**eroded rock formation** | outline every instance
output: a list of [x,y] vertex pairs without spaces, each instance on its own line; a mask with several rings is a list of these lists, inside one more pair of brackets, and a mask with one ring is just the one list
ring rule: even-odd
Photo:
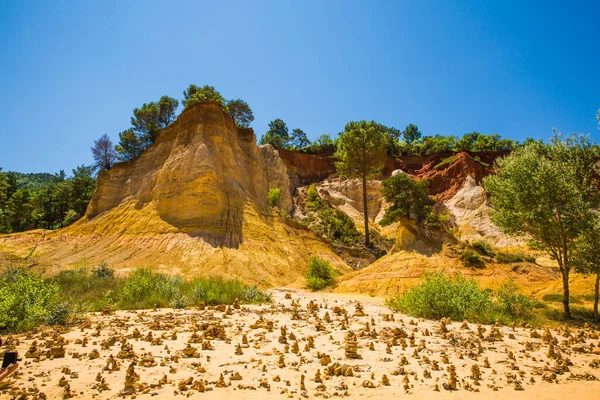
[[[259,147],[251,129],[238,130],[229,116],[215,103],[204,103],[187,108],[173,124],[161,132],[155,143],[137,159],[118,164],[113,169],[100,174],[96,191],[83,218],[69,227],[48,233],[36,249],[40,261],[59,267],[84,262],[92,265],[104,260],[120,269],[142,266],[185,275],[221,275],[238,277],[248,281],[276,284],[290,284],[301,278],[311,254],[324,257],[343,270],[349,268],[333,253],[329,245],[309,231],[287,221],[266,204],[269,188],[279,188],[281,192],[278,206],[284,213],[293,210],[290,183],[285,165],[274,149],[269,145]],[[26,254],[37,240],[39,233],[31,232],[0,238],[0,251],[20,255]]]

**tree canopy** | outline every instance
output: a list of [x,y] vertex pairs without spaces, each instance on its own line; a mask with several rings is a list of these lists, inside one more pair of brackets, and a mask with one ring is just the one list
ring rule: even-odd
[[547,145],[539,142],[533,142],[496,161],[497,174],[484,178],[484,186],[490,197],[490,201],[494,212],[493,219],[507,234],[526,235],[534,239],[540,247],[557,260],[563,279],[563,301],[565,316],[570,318],[569,295],[569,274],[573,266],[572,257],[577,238],[587,229],[592,218],[592,209],[598,207],[597,183],[593,176],[598,155],[596,149],[587,137],[575,135],[564,138],[557,134]]
[[189,106],[200,102],[211,101],[216,101],[220,104],[222,108],[226,109],[226,103],[220,92],[215,89],[215,87],[208,85],[201,87],[192,84],[183,92],[184,98],[182,102],[185,109]]
[[286,148],[290,137],[288,128],[286,124],[283,120],[278,118],[274,120],[269,123],[269,130],[261,137],[260,142],[261,145],[267,144],[271,144],[274,148]]
[[118,158],[118,154],[114,147],[112,142],[108,135],[104,133],[98,140],[94,141],[94,145],[91,149],[94,161],[94,168],[99,171],[106,170],[110,170]]
[[73,170],[73,177],[67,177],[63,171],[56,174],[21,174],[13,172],[0,172],[0,233],[6,233],[17,232],[36,228],[55,229],[68,225],[81,217],[85,212],[95,188],[95,180],[93,176],[91,167],[80,166]]
[[598,307],[600,290],[600,217],[595,213],[592,220],[589,225],[588,229],[581,233],[575,242],[575,246],[572,259],[575,271],[584,274],[591,274],[595,275],[594,304],[594,318],[597,323],[599,319]]
[[340,175],[348,178],[359,178],[362,182],[362,187],[364,207],[365,239],[365,245],[369,247],[370,243],[368,221],[367,196],[367,181],[373,178],[379,174],[383,168],[386,156],[386,131],[384,126],[373,121],[359,121],[346,124],[344,131],[340,134],[335,155],[339,161],[335,163],[337,171]]
[[248,128],[250,124],[254,119],[253,113],[247,102],[241,99],[233,99],[226,102],[226,106],[229,111],[229,114],[232,118],[237,127],[242,128]]
[[405,141],[409,144],[411,144],[415,141],[420,139],[422,135],[417,126],[413,124],[409,124],[402,133]]
[[115,147],[121,160],[128,160],[138,156],[149,146],[153,144],[161,131],[172,123],[176,117],[176,113],[179,103],[177,100],[168,96],[162,96],[158,102],[145,103],[139,108],[134,108],[131,120],[131,128],[124,131],[119,134],[119,144]]
[[384,197],[390,206],[381,222],[382,225],[390,224],[398,220],[400,216],[409,217],[413,213],[419,221],[425,220],[431,211],[433,203],[429,197],[429,182],[426,180],[416,180],[404,173],[400,173],[382,181],[381,191]]

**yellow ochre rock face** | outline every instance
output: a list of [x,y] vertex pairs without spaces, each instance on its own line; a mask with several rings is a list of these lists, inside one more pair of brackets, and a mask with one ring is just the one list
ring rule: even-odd
[[[327,258],[335,268],[345,271],[349,269],[327,244],[310,232],[289,222],[266,204],[269,188],[279,188],[281,193],[278,207],[286,213],[293,208],[286,166],[271,145],[258,147],[251,129],[238,129],[229,116],[222,111],[217,103],[209,102],[192,106],[184,111],[173,124],[161,132],[155,143],[137,159],[118,164],[99,175],[96,191],[83,218],[69,227],[48,233],[34,252],[40,263],[59,268],[82,263],[93,264],[105,260],[119,271],[136,267],[150,267],[158,271],[183,274],[189,276],[218,275],[237,277],[250,282],[278,285],[302,284],[307,263],[311,255]],[[0,252],[21,256],[29,251],[40,237],[40,231],[0,237]]]

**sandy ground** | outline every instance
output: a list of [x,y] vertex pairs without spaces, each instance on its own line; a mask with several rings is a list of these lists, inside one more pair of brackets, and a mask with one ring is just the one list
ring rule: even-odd
[[270,305],[223,309],[120,311],[111,315],[89,314],[81,324],[58,331],[49,330],[4,338],[2,352],[17,349],[22,358],[21,367],[4,385],[0,398],[48,398],[105,399],[121,397],[139,398],[284,399],[345,397],[349,398],[480,399],[512,398],[517,399],[563,399],[574,395],[579,400],[600,398],[600,343],[598,332],[591,329],[557,329],[548,331],[525,328],[481,326],[459,322],[424,321],[391,312],[377,299],[359,296],[325,295],[280,289],[271,291],[275,302]]

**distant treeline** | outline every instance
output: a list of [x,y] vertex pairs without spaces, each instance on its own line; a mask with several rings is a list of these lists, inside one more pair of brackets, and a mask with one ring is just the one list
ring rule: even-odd
[[23,231],[37,228],[54,229],[69,225],[81,217],[85,212],[90,199],[94,191],[96,182],[93,176],[91,167],[80,166],[73,170],[73,175],[68,178],[63,170],[56,174],[43,173],[25,174],[14,172],[0,172],[0,233],[9,233]]
[[[109,170],[117,161],[125,161],[139,157],[147,147],[154,143],[160,132],[176,120],[180,102],[184,108],[200,102],[213,101],[219,104],[225,113],[230,115],[237,127],[248,128],[254,119],[253,111],[246,101],[239,99],[226,100],[213,86],[206,85],[201,87],[192,84],[184,91],[181,102],[169,96],[162,96],[158,101],[145,103],[140,107],[133,110],[130,127],[119,133],[119,141],[115,146],[106,134],[94,142],[92,151],[95,162],[94,168],[98,170]],[[437,135],[423,136],[418,127],[410,123],[403,131],[393,127],[380,126],[387,132],[386,146],[387,152],[392,158],[404,155],[427,155],[439,152],[454,151],[495,151],[510,152],[521,144],[514,140],[503,138],[498,134],[465,133],[462,137]],[[282,119],[278,118],[269,122],[269,129],[260,138],[259,143],[309,154],[321,154],[332,155],[337,149],[338,135],[322,134],[313,141],[309,140],[307,134],[300,128],[290,129]],[[534,140],[528,138],[525,143]]]

